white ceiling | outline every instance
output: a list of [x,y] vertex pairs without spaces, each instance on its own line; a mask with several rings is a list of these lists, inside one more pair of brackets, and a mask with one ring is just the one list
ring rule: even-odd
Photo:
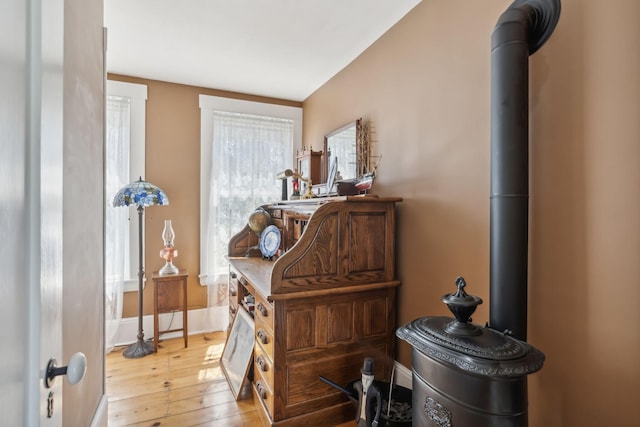
[[346,66],[413,8],[421,0],[105,0],[105,25],[108,29],[107,72],[263,96],[302,101]]

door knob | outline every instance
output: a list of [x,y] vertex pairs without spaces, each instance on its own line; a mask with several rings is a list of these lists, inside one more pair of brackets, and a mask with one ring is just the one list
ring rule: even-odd
[[71,385],[78,383],[84,376],[86,371],[87,361],[86,357],[82,352],[78,352],[72,355],[67,366],[57,367],[55,358],[51,358],[47,364],[46,375],[44,380],[46,388],[51,388],[57,376],[62,375],[67,375],[67,380]]

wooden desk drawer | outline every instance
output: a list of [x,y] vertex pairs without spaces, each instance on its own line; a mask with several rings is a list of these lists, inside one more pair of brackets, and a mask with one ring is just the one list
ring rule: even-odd
[[236,304],[230,304],[229,307],[229,329],[233,323],[234,320],[237,313],[238,307],[238,305]]
[[273,418],[274,412],[274,399],[273,392],[270,387],[260,373],[258,373],[253,384],[253,388],[254,394],[263,404],[267,409],[267,410],[272,419]]
[[273,334],[264,324],[260,319],[256,319],[255,324],[255,339],[258,345],[261,346],[264,351],[269,357],[272,361],[273,359],[274,339]]
[[261,375],[269,385],[272,390],[273,388],[274,380],[274,376],[273,363],[271,358],[262,347],[261,345],[255,345],[254,352],[254,371],[259,371]]
[[268,327],[273,333],[274,323],[274,309],[273,305],[264,299],[260,295],[256,295],[255,317],[261,320],[267,328]]
[[235,285],[236,289],[237,288],[238,282],[239,273],[234,269],[230,265],[229,277],[229,281],[230,283]]
[[237,306],[239,301],[239,295],[241,286],[238,280],[238,273],[234,269],[230,267],[228,283],[229,287],[229,301],[230,305]]

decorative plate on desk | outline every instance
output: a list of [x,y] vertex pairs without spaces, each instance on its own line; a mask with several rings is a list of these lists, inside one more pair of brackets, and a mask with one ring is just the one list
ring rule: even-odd
[[269,259],[273,257],[279,249],[280,243],[281,238],[279,229],[274,225],[268,225],[263,231],[260,236],[259,247],[263,257]]

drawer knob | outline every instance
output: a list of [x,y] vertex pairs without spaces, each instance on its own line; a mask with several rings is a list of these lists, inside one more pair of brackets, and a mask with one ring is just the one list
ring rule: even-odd
[[268,337],[266,333],[261,329],[259,329],[257,333],[257,335],[263,345],[268,343]]
[[233,306],[229,306],[229,313],[230,311],[231,315],[235,315],[236,313],[236,309],[237,311],[236,307]]
[[259,366],[261,371],[265,372],[268,370],[268,366],[262,356],[258,356],[256,360],[256,361]]
[[256,388],[258,392],[259,395],[263,400],[267,398],[267,394],[266,391],[260,381],[259,380],[256,384]]
[[268,315],[268,311],[266,307],[261,303],[258,303],[257,308],[259,312],[260,312],[263,317],[267,317]]
[[230,272],[230,277],[233,279],[237,278],[237,274],[233,271]]
[[230,295],[233,297],[237,296],[237,291],[234,287],[230,287]]

